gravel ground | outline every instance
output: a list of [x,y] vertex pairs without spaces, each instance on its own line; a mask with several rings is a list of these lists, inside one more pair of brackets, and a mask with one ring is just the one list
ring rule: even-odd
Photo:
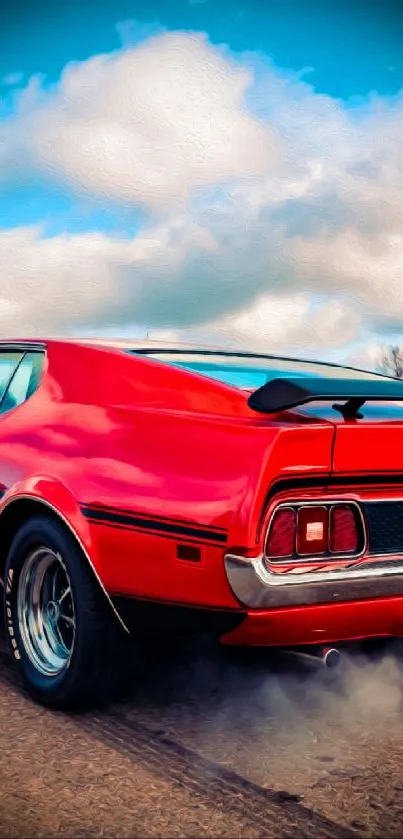
[[83,731],[77,721],[41,710],[10,686],[3,684],[0,699],[0,738],[2,759],[0,765],[0,837],[84,837],[239,836],[256,837],[261,836],[258,825],[242,824],[242,816],[234,816],[225,808],[218,809],[201,798],[161,777],[141,761],[137,762],[92,734]]
[[222,765],[231,768],[260,786],[298,796],[305,806],[364,836],[402,837],[403,830],[403,668],[396,657],[385,653],[377,660],[362,657],[347,660],[341,671],[330,680],[323,670],[301,673],[295,666],[277,674],[268,668],[273,665],[264,652],[232,654],[228,651],[209,658],[176,660],[161,662],[158,677],[153,673],[133,700],[120,707],[120,714],[131,720],[139,720],[151,729],[163,728],[167,735]]
[[249,654],[226,651],[196,655],[195,651],[151,659],[145,680],[128,698],[105,713],[73,717],[47,711],[33,704],[21,691],[4,658],[0,659],[0,751],[0,837],[48,836],[93,837],[181,836],[288,837],[368,836],[401,837],[403,833],[403,769],[402,672],[395,659],[387,656],[378,662],[351,661],[331,684],[322,672],[302,673],[294,667],[284,672],[270,672],[266,653]]

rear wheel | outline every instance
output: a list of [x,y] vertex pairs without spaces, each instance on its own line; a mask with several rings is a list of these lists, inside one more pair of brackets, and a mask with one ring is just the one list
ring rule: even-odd
[[32,696],[40,702],[59,708],[81,708],[103,703],[117,693],[123,682],[125,663],[130,661],[130,651],[124,633],[108,604],[77,542],[63,524],[46,515],[38,515],[29,519],[16,534],[7,559],[4,584],[5,588],[4,598],[6,631],[14,657]]

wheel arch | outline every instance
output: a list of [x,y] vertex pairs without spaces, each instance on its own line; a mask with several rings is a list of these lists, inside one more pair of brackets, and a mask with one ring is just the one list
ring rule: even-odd
[[20,527],[32,516],[45,513],[64,527],[76,541],[80,548],[82,554],[91,569],[97,584],[101,590],[109,605],[125,632],[129,634],[129,630],[111,600],[97,571],[84,540],[67,516],[52,502],[48,499],[26,491],[5,496],[0,511],[0,578],[4,582],[4,574],[7,557],[13,540]]

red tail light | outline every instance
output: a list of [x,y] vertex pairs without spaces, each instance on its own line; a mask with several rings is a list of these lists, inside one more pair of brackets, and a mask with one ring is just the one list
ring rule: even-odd
[[359,546],[359,536],[356,517],[352,508],[347,505],[338,505],[331,508],[330,519],[330,543],[329,548],[332,553],[356,553]]
[[294,502],[280,507],[274,511],[269,527],[265,547],[265,555],[268,560],[283,562],[290,557],[293,561],[313,559],[335,559],[339,556],[359,556],[365,547],[365,534],[356,503],[345,503],[325,502],[321,504],[311,504]]
[[296,527],[296,512],[291,508],[279,509],[274,515],[271,524],[270,531],[266,546],[266,551],[269,556],[278,558],[290,556],[295,553]]

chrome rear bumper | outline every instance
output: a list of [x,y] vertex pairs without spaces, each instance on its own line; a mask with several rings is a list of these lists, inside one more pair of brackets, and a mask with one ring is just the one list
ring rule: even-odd
[[314,569],[308,572],[272,573],[267,566],[262,555],[253,558],[249,558],[229,553],[225,557],[226,572],[231,589],[239,601],[246,607],[262,610],[266,609],[341,602],[402,595],[403,591],[403,556],[372,557],[358,566],[324,571]]

